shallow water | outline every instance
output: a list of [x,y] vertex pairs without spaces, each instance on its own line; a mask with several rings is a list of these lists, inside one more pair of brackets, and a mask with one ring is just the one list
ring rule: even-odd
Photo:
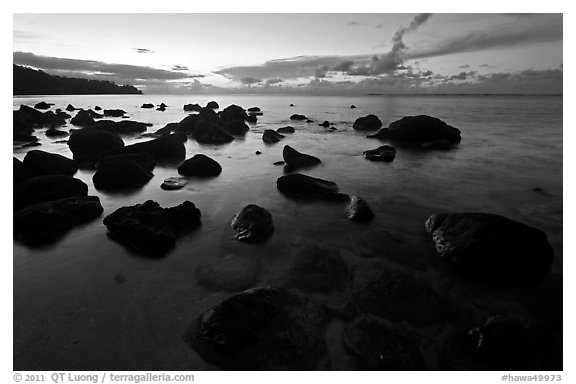
[[[196,284],[195,267],[216,257],[253,257],[259,266],[258,285],[274,285],[282,280],[290,260],[303,246],[311,243],[338,250],[351,268],[366,258],[378,258],[404,267],[440,286],[443,282],[423,224],[430,213],[438,211],[479,211],[500,214],[545,231],[555,251],[553,272],[562,274],[562,97],[462,96],[380,96],[350,97],[274,96],[160,96],[154,95],[100,96],[55,96],[14,98],[14,110],[21,104],[32,105],[42,100],[56,104],[53,108],[65,108],[69,102],[76,107],[120,108],[126,110],[131,120],[153,123],[148,133],[186,117],[182,104],[217,101],[222,108],[228,105],[259,106],[264,113],[244,138],[222,146],[200,145],[193,140],[186,141],[187,158],[202,152],[221,163],[224,172],[217,178],[191,182],[180,191],[163,191],[159,186],[166,177],[178,175],[174,167],[156,166],[154,178],[140,190],[121,193],[103,193],[94,189],[91,179],[93,171],[81,170],[75,175],[89,185],[89,194],[99,196],[105,211],[102,217],[70,231],[57,244],[33,249],[14,242],[14,369],[113,369],[213,369],[182,342],[182,335],[193,318],[229,293],[212,291]],[[172,206],[189,199],[202,211],[202,228],[179,241],[175,250],[159,261],[133,255],[108,238],[101,218],[122,206],[138,204],[152,198],[164,206]],[[362,152],[382,144],[351,129],[355,119],[370,113],[378,115],[385,125],[406,115],[427,114],[438,117],[462,130],[462,142],[457,150],[421,152],[399,148],[393,163],[372,163],[362,158]],[[369,226],[346,222],[343,203],[299,203],[288,199],[276,190],[276,179],[283,174],[283,168],[272,164],[281,159],[284,143],[322,159],[322,164],[301,173],[337,182],[341,192],[365,197],[377,215]],[[235,213],[251,202],[271,211],[276,230],[266,245],[238,244],[228,223]],[[263,129],[274,129],[291,124],[297,131],[276,144],[268,145],[261,140]],[[43,145],[37,148],[71,157],[67,144],[56,144],[40,130],[36,132]],[[145,102],[168,104],[166,112],[138,108]],[[290,114],[299,113],[314,119],[314,123],[289,121]],[[331,132],[317,125],[325,120],[333,122],[338,131]],[[14,156],[22,160],[27,150],[14,146]],[[328,298],[336,300],[346,292],[336,292]],[[143,139],[124,138],[128,144]],[[347,360],[339,354],[332,361]]]

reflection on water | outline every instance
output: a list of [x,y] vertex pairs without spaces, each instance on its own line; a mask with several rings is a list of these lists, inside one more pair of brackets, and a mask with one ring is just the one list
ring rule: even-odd
[[[159,186],[165,178],[178,175],[175,167],[157,166],[149,183],[135,192],[106,193],[95,190],[91,180],[94,171],[81,170],[75,175],[89,185],[89,194],[99,196],[105,211],[103,217],[73,229],[59,242],[50,246],[33,249],[14,243],[14,368],[85,369],[211,369],[181,342],[182,326],[228,293],[211,291],[196,284],[195,268],[213,258],[249,255],[260,260],[258,285],[274,284],[295,252],[310,243],[337,249],[344,255],[384,258],[428,274],[437,261],[429,254],[429,242],[423,228],[426,217],[434,211],[480,211],[500,214],[546,231],[555,250],[554,271],[562,272],[562,97],[556,97],[392,96],[354,97],[258,96],[138,96],[62,96],[14,98],[15,110],[22,104],[33,105],[42,99],[64,109],[68,103],[78,107],[123,108],[133,120],[152,123],[149,133],[186,116],[181,107],[188,102],[204,105],[213,98],[222,106],[237,104],[246,108],[258,105],[264,113],[244,138],[222,146],[200,145],[191,139],[185,144],[188,158],[200,152],[217,160],[224,168],[220,177],[204,180],[191,179],[182,190],[164,191]],[[148,199],[156,200],[163,206],[173,206],[190,199],[202,212],[202,228],[177,242],[177,248],[163,260],[150,260],[131,254],[107,237],[102,218],[120,207],[140,203]],[[351,129],[355,118],[371,113],[378,115],[385,125],[406,115],[425,114],[436,116],[461,129],[463,141],[457,150],[424,152],[399,148],[393,163],[366,162],[361,153],[382,145]],[[378,216],[369,226],[346,222],[343,204],[299,203],[287,199],[276,190],[276,179],[283,174],[283,167],[272,164],[281,159],[284,143],[321,159],[323,164],[301,172],[336,182],[343,193],[360,195],[366,199]],[[256,246],[235,242],[229,222],[236,212],[251,202],[271,211],[276,230],[268,243]],[[273,129],[292,124],[297,130],[275,145],[265,145],[260,136],[265,129]],[[71,157],[67,144],[56,144],[39,129],[40,149]],[[166,112],[138,108],[145,102],[168,104]],[[314,119],[314,123],[289,121],[290,114],[299,113]],[[338,129],[333,133],[317,125],[327,119]],[[14,148],[14,155],[21,160],[28,149]],[[126,144],[140,140],[134,137],[125,139]]]

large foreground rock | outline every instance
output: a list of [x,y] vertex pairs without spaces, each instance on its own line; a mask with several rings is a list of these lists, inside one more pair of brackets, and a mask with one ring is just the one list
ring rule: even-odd
[[316,370],[326,357],[327,349],[324,337],[326,326],[326,320],[322,309],[308,298],[298,296],[282,289],[272,288],[255,288],[234,295],[215,306],[202,315],[192,324],[186,338],[191,347],[205,360],[222,368],[232,370]]
[[155,163],[152,157],[145,153],[130,154],[105,157],[99,160],[97,164],[97,169],[93,176],[94,187],[97,189],[110,191],[122,189],[139,187],[145,185],[154,175],[150,172],[154,167]]
[[418,116],[407,116],[390,124],[388,128],[383,128],[375,134],[370,137],[386,140],[390,140],[407,143],[423,145],[430,142],[445,141],[456,144],[461,142],[461,131],[449,125],[445,122],[437,118],[426,115],[420,115]]
[[47,175],[32,178],[14,185],[14,196],[13,200],[14,204],[14,210],[16,211],[31,205],[65,198],[86,196],[88,191],[88,186],[80,180],[70,176],[60,175]]
[[97,159],[102,153],[115,150],[124,147],[124,141],[116,134],[105,131],[94,129],[81,129],[73,132],[69,138],[67,143],[76,161],[88,161]]
[[38,175],[67,175],[72,176],[77,172],[78,167],[75,161],[64,156],[39,150],[31,150],[26,155],[24,159],[23,164]]
[[425,225],[427,230],[432,236],[437,251],[444,260],[460,272],[486,282],[498,285],[527,285],[534,284],[540,281],[549,273],[554,253],[545,233],[537,229],[498,215],[481,213],[436,213],[429,217]]
[[376,130],[382,127],[382,123],[380,119],[376,116],[371,114],[363,117],[358,118],[353,125],[353,129],[360,131],[371,131]]
[[13,183],[16,184],[30,179],[39,176],[35,172],[23,164],[23,162],[13,156]]
[[313,166],[321,163],[320,159],[314,156],[302,153],[287,145],[285,145],[283,151],[283,158],[287,166],[290,170],[294,170],[300,168]]
[[202,154],[198,154],[180,164],[178,168],[178,173],[185,176],[205,178],[203,177],[214,177],[219,175],[222,171],[222,167],[218,162],[207,156]]
[[345,327],[343,333],[343,341],[348,350],[352,352],[358,359],[363,369],[381,371],[404,371],[421,370],[425,369],[424,359],[417,345],[409,339],[399,333],[400,332],[387,322],[374,316],[367,315],[363,315]]
[[146,153],[150,155],[158,163],[173,163],[182,161],[185,157],[186,151],[184,144],[186,140],[186,136],[181,134],[172,134],[159,137],[159,138],[143,142],[136,143],[117,150],[106,153],[107,154]]
[[221,120],[225,122],[235,120],[239,120],[244,121],[248,118],[246,111],[242,107],[235,105],[230,105],[220,112],[220,116]]
[[252,204],[246,206],[238,213],[234,217],[231,222],[232,228],[237,232],[235,238],[241,241],[252,242],[261,242],[266,240],[271,236],[274,231],[272,216],[267,210],[259,206]]
[[300,174],[288,174],[277,179],[277,187],[279,191],[290,196],[305,198],[317,198],[326,197],[339,191],[336,183]]
[[201,225],[200,218],[201,214],[199,209],[190,201],[186,201],[176,207],[163,208],[156,202],[149,200],[144,203],[133,206],[122,207],[106,217],[103,222],[108,227],[108,236],[131,250],[142,255],[150,257],[162,257],[175,247],[177,238],[189,233]]
[[98,197],[92,196],[83,196],[81,197],[74,197],[32,205],[14,213],[14,238],[28,244],[34,244],[47,243],[55,240],[75,226],[89,221],[101,215],[103,210]]

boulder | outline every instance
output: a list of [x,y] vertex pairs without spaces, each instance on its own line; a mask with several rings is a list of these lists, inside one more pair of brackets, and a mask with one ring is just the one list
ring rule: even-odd
[[212,258],[207,262],[204,262],[198,265],[195,272],[197,284],[214,291],[228,291],[237,292],[254,287],[259,273],[259,265],[255,258],[247,256],[237,256],[232,254],[228,254],[222,257]]
[[280,134],[275,131],[270,129],[266,129],[263,134],[262,139],[265,143],[271,144],[279,142],[281,139],[285,137],[285,136]]
[[[426,143],[438,141],[446,141],[456,145],[461,142],[461,131],[449,125],[445,122],[437,118],[426,115],[420,115],[418,116],[411,116],[405,117],[390,124],[388,129],[383,129],[370,137],[386,140],[390,140],[415,145],[422,145]],[[429,144],[431,150],[435,144]]]
[[105,109],[103,112],[104,116],[109,117],[123,117],[125,114],[127,112],[121,109]]
[[143,108],[147,109],[154,108],[154,104],[150,103],[145,103],[140,107]]
[[208,102],[205,108],[214,109],[219,109],[219,107],[218,103],[214,101],[209,101],[211,102]]
[[385,263],[377,261],[360,264],[353,272],[352,296],[359,308],[364,312],[383,317],[393,322],[405,321],[417,325],[425,325],[443,323],[450,317],[452,309],[434,289],[426,283],[416,278],[411,274],[402,270],[390,267]]
[[50,105],[54,105],[55,104],[50,104],[43,101],[39,103],[38,103],[33,107],[36,109],[48,109],[52,106]]
[[167,177],[169,178],[165,179],[161,185],[162,190],[177,190],[183,188],[187,183],[187,178],[183,177]]
[[176,207],[163,208],[156,202],[149,200],[141,204],[120,208],[106,217],[103,222],[108,229],[108,236],[132,251],[147,257],[162,257],[175,247],[177,238],[189,233],[201,225],[200,218],[201,214],[199,209],[190,201],[185,201]]
[[428,218],[425,225],[427,231],[431,234],[438,254],[458,272],[482,281],[496,285],[521,286],[536,284],[545,278],[549,272],[554,255],[554,251],[548,242],[546,234],[540,230],[498,215],[482,213],[435,213]]
[[35,172],[22,163],[23,162],[13,156],[13,183],[16,184],[30,179],[39,176]]
[[363,152],[363,156],[368,160],[373,161],[380,161],[389,162],[393,161],[396,155],[396,148],[388,145],[384,145],[372,150],[368,150]]
[[423,356],[416,344],[406,337],[401,334],[396,328],[387,322],[374,316],[368,315],[362,315],[351,323],[346,325],[343,332],[343,342],[347,349],[355,355],[364,370],[387,371],[404,371],[425,370],[425,365]]
[[167,108],[168,106],[164,103],[163,102],[158,106],[161,108]]
[[329,292],[335,289],[341,289],[348,279],[349,275],[347,267],[340,256],[339,252],[327,249],[322,249],[316,246],[306,246],[295,255],[288,270],[287,278],[285,282],[285,286],[291,288],[296,288],[306,292]]
[[347,208],[347,216],[348,220],[359,222],[363,222],[373,220],[374,214],[372,210],[367,203],[362,197],[358,196],[352,196],[350,200],[350,204]]
[[261,109],[258,107],[251,107],[246,110],[249,112],[261,112]]
[[107,152],[105,155],[133,153],[147,153],[158,163],[174,163],[182,161],[185,157],[186,151],[184,144],[186,137],[185,135],[174,133],[176,134],[165,135],[155,139],[129,145],[114,151]]
[[87,111],[92,118],[95,119],[99,119],[104,117],[104,115],[96,112],[91,109],[88,109]]
[[311,155],[301,153],[289,146],[285,144],[283,151],[283,158],[286,164],[289,169],[294,170],[300,168],[313,166],[321,163],[320,159]]
[[31,150],[27,152],[23,162],[24,165],[38,175],[65,175],[72,176],[77,172],[78,167],[75,161],[64,156],[39,150]]
[[244,121],[246,120],[248,116],[246,112],[242,107],[235,105],[230,105],[223,110],[219,113],[220,119],[224,122],[235,120],[239,120]]
[[185,104],[183,108],[185,112],[198,112],[203,108],[198,104]]
[[219,124],[221,123],[219,115],[212,109],[208,108],[204,108],[198,113],[197,117],[197,121],[203,121],[212,123]]
[[99,106],[95,106],[94,110],[98,111],[103,109]]
[[352,106],[349,108],[353,109],[358,108],[354,105],[350,105]]
[[279,288],[254,288],[231,296],[210,309],[193,322],[186,336],[187,343],[206,361],[226,370],[315,370],[326,361],[327,348],[324,336],[326,329],[326,319],[322,308],[309,298],[299,296]]
[[51,111],[48,111],[44,113],[42,120],[42,126],[52,128],[58,127],[66,124],[66,120],[57,114]]
[[63,111],[59,110],[57,110],[56,115],[57,116],[61,119],[65,120],[70,118],[73,117],[69,114]]
[[248,242],[262,242],[267,240],[271,236],[274,231],[272,216],[267,210],[259,206],[252,204],[246,206],[238,213],[234,217],[231,222],[231,227],[238,233],[234,236],[238,240]]
[[20,148],[25,148],[41,146],[42,144],[39,142],[30,142],[28,143],[22,144]]
[[181,123],[169,123],[165,125],[165,126],[150,134],[145,134],[157,138],[166,135],[168,135],[174,132],[180,132],[187,135],[192,132],[188,132],[179,124]]
[[222,126],[222,128],[228,133],[232,135],[240,136],[245,134],[249,131],[249,127],[245,124],[244,120],[227,120]]
[[166,110],[166,106],[161,105],[157,108],[155,109],[158,111],[162,111],[162,112]]
[[291,174],[285,175],[277,179],[277,187],[279,191],[287,195],[295,197],[307,198],[326,197],[337,192],[338,188],[336,184],[332,182],[300,174]]
[[74,125],[83,127],[87,127],[93,124],[94,124],[94,120],[92,116],[91,116],[89,112],[82,110],[81,110],[76,113],[78,114],[71,119],[70,123]]
[[307,119],[306,116],[299,114],[294,114],[290,116],[290,120],[305,120]]
[[92,178],[95,188],[101,190],[112,191],[122,189],[140,187],[146,184],[153,176],[151,169],[150,163],[154,163],[150,155],[143,153],[132,153],[125,155],[120,155],[105,157],[100,159],[97,164],[97,169]]
[[68,136],[69,134],[68,132],[61,130],[60,130],[53,128],[49,128],[45,133],[46,136],[49,137],[61,137]]
[[219,125],[205,121],[199,121],[197,124],[193,134],[193,136],[198,143],[205,144],[224,144],[233,141],[234,137],[224,130]]
[[[193,134],[199,119],[200,114],[190,114],[178,123],[172,128],[172,131],[176,131],[181,132],[187,135]],[[174,124],[173,122],[169,124]],[[169,126],[167,125],[165,128]],[[212,110],[209,111],[213,112]],[[156,131],[159,132],[161,131]]]
[[109,132],[93,129],[85,129],[72,132],[67,143],[76,161],[92,161],[98,158],[102,153],[118,149],[124,147],[124,141],[117,135]]
[[124,120],[119,122],[115,122],[112,126],[112,128],[117,134],[122,135],[128,135],[141,133],[146,131],[148,126],[152,125],[151,124],[140,122],[129,120]]
[[257,123],[257,115],[251,113],[251,115],[250,113],[246,119],[246,122],[251,123]]
[[88,191],[88,186],[80,180],[67,175],[45,175],[26,180],[14,185],[13,192],[13,202],[14,212],[32,205],[65,198],[86,196]]
[[48,243],[57,239],[62,235],[75,226],[89,221],[101,215],[103,210],[98,197],[94,196],[84,196],[80,197],[73,197],[42,203],[32,205],[15,212],[13,218],[14,238],[28,244],[35,244]]
[[68,104],[68,106],[64,109],[67,111],[71,112],[76,110],[76,108],[70,104]]
[[195,177],[213,177],[218,176],[222,172],[222,168],[220,164],[216,161],[205,155],[201,154],[197,154],[191,158],[184,161],[178,168],[178,173],[184,176]]
[[329,121],[325,121],[322,123],[318,125],[321,126],[325,128],[329,128],[331,124],[330,123]]
[[284,126],[286,127],[281,127],[276,130],[278,133],[283,134],[291,134],[295,133],[295,128],[291,126]]
[[371,131],[376,130],[382,127],[382,123],[380,119],[376,116],[372,114],[366,116],[358,118],[353,125],[353,129],[361,131]]

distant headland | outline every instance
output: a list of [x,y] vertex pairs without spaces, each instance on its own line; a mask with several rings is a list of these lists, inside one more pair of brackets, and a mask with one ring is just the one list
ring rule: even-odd
[[40,70],[36,70],[26,67],[17,65],[13,65],[13,95],[62,95],[85,94],[142,94],[142,92],[133,86],[129,85],[118,85],[110,81],[98,80],[92,80],[77,78],[72,78],[50,75]]

